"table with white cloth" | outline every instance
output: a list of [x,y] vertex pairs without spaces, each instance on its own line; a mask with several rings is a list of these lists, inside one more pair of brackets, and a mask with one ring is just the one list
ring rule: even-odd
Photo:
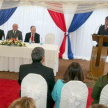
[[58,67],[59,63],[58,54],[59,52],[58,47],[57,45],[45,44],[42,45],[34,43],[30,44],[29,43],[25,43],[26,45],[26,47],[12,46],[0,45],[0,71],[6,71],[15,72],[19,72],[19,69],[20,65],[24,64],[28,64],[32,63],[31,54],[32,50],[36,47],[40,47],[44,48],[45,52],[45,60],[43,64],[44,65],[53,69],[54,73],[54,76],[56,76],[56,72],[58,72]]

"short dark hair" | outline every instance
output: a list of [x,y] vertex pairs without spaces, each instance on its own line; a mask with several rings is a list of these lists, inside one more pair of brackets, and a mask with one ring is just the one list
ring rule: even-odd
[[75,62],[72,62],[67,69],[64,75],[63,82],[66,83],[71,80],[75,80],[84,81],[84,77],[82,69],[79,63]]
[[107,19],[108,21],[108,16],[104,19]]
[[31,26],[30,29],[31,31],[32,27],[33,27],[37,28],[35,26]]
[[31,55],[33,63],[34,62],[40,62],[41,61],[43,56],[44,56],[44,52],[45,52],[43,48],[41,47],[35,47],[32,51]]

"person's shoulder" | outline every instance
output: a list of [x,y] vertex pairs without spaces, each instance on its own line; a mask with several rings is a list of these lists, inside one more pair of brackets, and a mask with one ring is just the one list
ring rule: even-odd
[[31,34],[31,32],[27,32],[26,34]]
[[54,70],[51,68],[43,65],[43,69],[44,68],[48,70]]
[[0,29],[1,32],[3,32],[5,31]]
[[99,76],[97,80],[97,82],[101,82],[103,77],[104,76]]
[[105,28],[105,25],[101,25],[100,28]]
[[20,67],[23,67],[31,65],[32,64],[22,64],[24,65],[20,65]]
[[40,34],[36,33],[34,34],[40,36]]
[[99,76],[98,79],[102,79],[103,76]]
[[13,30],[9,30],[8,32],[13,32]]
[[43,65],[43,69],[47,72],[53,72],[53,69]]
[[65,84],[65,82],[64,84],[62,79],[58,79],[56,82],[56,86],[60,88]]
[[30,66],[30,64],[23,64],[25,65],[20,65],[20,68],[26,68]]
[[27,32],[26,35],[26,36],[29,35],[31,36],[31,32]]
[[107,75],[99,76],[99,80],[100,78],[101,80],[105,78],[106,79],[108,79],[108,73]]
[[56,83],[60,83],[59,84],[63,83],[63,80],[62,79],[58,79]]
[[19,30],[16,30],[20,33],[23,33]]
[[105,25],[101,25],[101,27],[105,27]]

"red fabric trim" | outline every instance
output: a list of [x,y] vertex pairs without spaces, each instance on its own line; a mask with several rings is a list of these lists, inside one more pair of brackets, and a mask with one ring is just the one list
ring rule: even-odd
[[64,15],[63,13],[53,12],[55,11],[48,10],[49,13],[51,17],[57,26],[64,32],[65,32],[64,38],[60,47],[59,52],[60,50],[59,57],[60,58],[62,58],[62,54],[63,54],[65,50],[66,36],[66,26],[65,22]]

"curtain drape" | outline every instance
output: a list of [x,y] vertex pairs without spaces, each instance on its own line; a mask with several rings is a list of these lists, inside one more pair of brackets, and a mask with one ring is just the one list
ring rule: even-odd
[[94,41],[92,41],[92,35],[93,33],[97,33],[100,25],[102,25],[100,24],[104,25],[106,16],[108,16],[108,9],[102,9],[94,11],[84,24],[79,28],[75,31],[71,33],[70,34],[71,45],[73,54],[74,54],[74,58],[77,59],[79,59],[90,60],[91,56],[92,47],[95,46],[96,46],[96,42]]
[[68,30],[68,36],[67,34],[68,38],[68,57],[69,59],[73,59],[74,58],[73,55],[71,45],[69,33],[70,35],[70,32],[74,32],[76,30],[82,25],[83,25],[90,16],[92,13],[93,12],[87,12],[89,13],[85,13],[75,14],[71,24],[70,25],[69,29]]
[[85,21],[89,18],[92,13],[93,12],[87,12],[89,13],[85,13],[75,14],[71,24],[69,28],[68,32],[73,32],[78,29],[81,25],[85,23]]
[[59,58],[62,58],[62,54],[64,53],[65,49],[66,37],[66,26],[65,22],[64,15],[63,13],[53,12],[55,11],[48,10],[49,13],[51,17],[57,26],[64,32],[65,32],[64,34],[64,38],[61,45],[59,51],[60,49]]
[[70,39],[69,34],[67,35],[68,41],[68,58],[70,59],[74,59],[71,46],[71,42]]
[[16,6],[16,8],[6,9],[0,10],[0,26],[3,25],[7,20],[8,22],[8,20],[13,14],[17,8]]

